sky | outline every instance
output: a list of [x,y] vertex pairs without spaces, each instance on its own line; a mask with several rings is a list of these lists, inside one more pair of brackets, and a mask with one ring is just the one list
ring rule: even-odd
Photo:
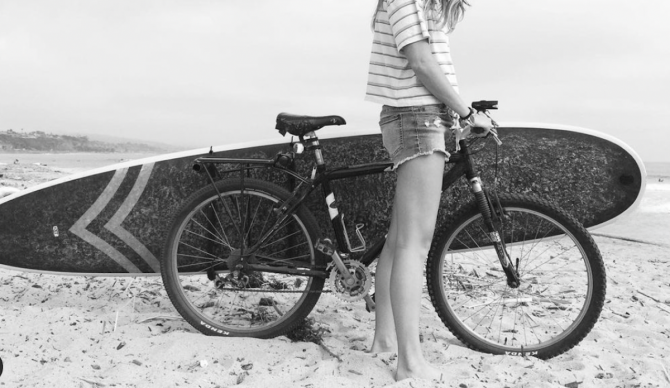
[[[180,0],[0,0],[0,130],[44,131],[52,133],[99,134],[166,143],[186,149],[280,137],[273,127],[279,111],[309,115],[341,115],[348,121],[347,130],[378,128],[379,105],[363,101],[372,37],[369,24],[376,0]],[[584,127],[610,134],[629,144],[647,162],[670,162],[670,43],[670,0],[625,1],[621,0],[469,0],[472,5],[450,39],[462,97],[467,101],[486,99],[501,101],[494,117],[501,122],[542,122]]]

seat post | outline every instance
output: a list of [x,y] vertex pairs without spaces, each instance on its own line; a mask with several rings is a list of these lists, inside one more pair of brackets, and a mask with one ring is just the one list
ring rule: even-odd
[[311,143],[307,146],[314,149],[316,160],[317,166],[324,166],[325,162],[319,142],[318,138],[315,133],[311,131],[304,136],[306,142]]

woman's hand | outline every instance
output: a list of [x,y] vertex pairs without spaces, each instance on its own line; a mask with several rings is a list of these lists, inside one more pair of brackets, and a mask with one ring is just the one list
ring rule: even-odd
[[484,137],[488,135],[490,131],[493,127],[493,124],[490,118],[484,114],[477,113],[472,115],[470,119],[461,123],[463,127],[463,137],[466,137],[470,134],[477,137]]

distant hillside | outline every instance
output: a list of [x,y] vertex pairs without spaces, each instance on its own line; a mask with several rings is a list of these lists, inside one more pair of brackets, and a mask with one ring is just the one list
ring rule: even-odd
[[[87,136],[90,141],[96,141],[106,143],[118,144],[125,143],[137,143],[153,147],[160,150],[172,152],[175,151],[180,151],[189,147],[189,144],[180,144],[179,146],[172,144],[163,143],[158,141],[152,141],[143,139],[141,140],[130,138],[109,135],[105,134],[95,133],[86,134],[82,133],[66,133],[67,135],[74,136]],[[190,147],[193,148],[197,148],[197,145]]]
[[102,152],[106,153],[115,152],[165,152],[166,148],[161,146],[130,142],[114,142],[114,143],[92,140],[85,136],[76,136],[49,134],[41,131],[22,133],[11,130],[0,131],[0,152],[17,151],[56,152]]

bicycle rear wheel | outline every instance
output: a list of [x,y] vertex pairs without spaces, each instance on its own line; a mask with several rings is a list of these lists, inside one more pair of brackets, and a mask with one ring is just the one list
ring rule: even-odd
[[[165,244],[161,271],[164,285],[174,306],[185,319],[198,330],[209,335],[242,336],[269,338],[286,333],[308,315],[317,301],[324,284],[324,278],[298,274],[275,273],[270,268],[299,270],[325,268],[323,256],[315,250],[314,245],[320,236],[319,228],[312,214],[303,207],[293,214],[251,255],[247,251],[278,222],[277,208],[290,196],[289,192],[273,184],[253,179],[245,179],[244,186],[237,180],[223,180],[199,190],[188,198],[174,216]],[[264,265],[267,271],[250,270],[245,264]]]
[[441,319],[454,335],[472,349],[495,354],[530,355],[545,359],[561,354],[578,344],[591,330],[598,318],[604,302],[606,286],[605,270],[598,248],[589,234],[578,222],[551,203],[533,197],[517,195],[500,195],[500,202],[507,215],[493,220],[513,264],[518,268],[522,285],[510,289],[476,204],[472,204],[456,215],[453,222],[437,233],[432,245],[427,264],[427,281],[431,299]]

